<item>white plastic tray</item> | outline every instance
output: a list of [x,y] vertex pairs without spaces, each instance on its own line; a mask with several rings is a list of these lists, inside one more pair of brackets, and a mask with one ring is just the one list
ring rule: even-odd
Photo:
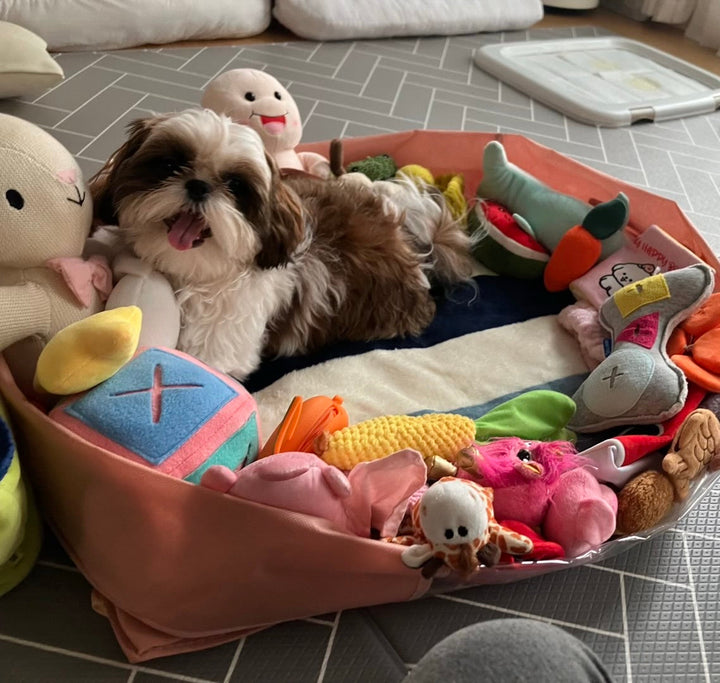
[[609,127],[619,127],[645,120],[659,121],[712,112],[720,107],[720,77],[639,42],[617,37],[584,38],[502,43],[484,46],[475,51],[474,58],[476,66],[536,99],[582,122]]

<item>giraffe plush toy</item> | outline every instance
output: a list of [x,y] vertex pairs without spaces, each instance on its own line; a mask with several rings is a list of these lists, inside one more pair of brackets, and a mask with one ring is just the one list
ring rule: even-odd
[[494,517],[492,489],[480,486],[473,482],[452,477],[444,477],[431,486],[414,506],[411,513],[414,532],[412,536],[400,537],[392,540],[410,546],[402,552],[402,559],[407,566],[414,568],[423,567],[423,576],[429,578],[444,564],[466,576],[476,570],[481,563],[488,565],[496,564],[502,552],[521,556],[531,551],[534,545],[528,537],[501,526]]

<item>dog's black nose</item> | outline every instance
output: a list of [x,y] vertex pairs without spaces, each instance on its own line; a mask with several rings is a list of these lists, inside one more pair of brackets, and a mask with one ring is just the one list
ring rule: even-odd
[[197,179],[190,179],[185,184],[186,193],[191,200],[198,202],[204,200],[211,191],[211,186],[205,181]]

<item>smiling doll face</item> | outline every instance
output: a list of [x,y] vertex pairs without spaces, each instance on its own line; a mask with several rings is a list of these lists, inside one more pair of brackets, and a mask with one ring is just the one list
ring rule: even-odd
[[90,229],[92,214],[92,202],[86,190],[80,169],[68,151],[45,131],[16,117],[0,115],[0,245],[0,265],[19,268],[43,265],[50,258],[80,255]]
[[271,154],[292,149],[301,141],[302,129],[299,112],[293,99],[286,89],[272,76],[264,72],[252,69],[236,69],[220,74],[206,89],[202,99],[202,106],[227,115],[235,122],[252,127],[260,134],[266,150]]

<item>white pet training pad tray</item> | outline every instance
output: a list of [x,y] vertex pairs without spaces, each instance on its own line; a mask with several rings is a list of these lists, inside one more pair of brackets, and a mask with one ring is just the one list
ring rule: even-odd
[[720,107],[720,77],[641,43],[623,38],[601,37],[600,38],[548,40],[504,43],[485,46],[475,51],[474,59],[477,66],[541,102],[585,123],[614,127],[624,126],[643,120],[659,121],[712,112]]

